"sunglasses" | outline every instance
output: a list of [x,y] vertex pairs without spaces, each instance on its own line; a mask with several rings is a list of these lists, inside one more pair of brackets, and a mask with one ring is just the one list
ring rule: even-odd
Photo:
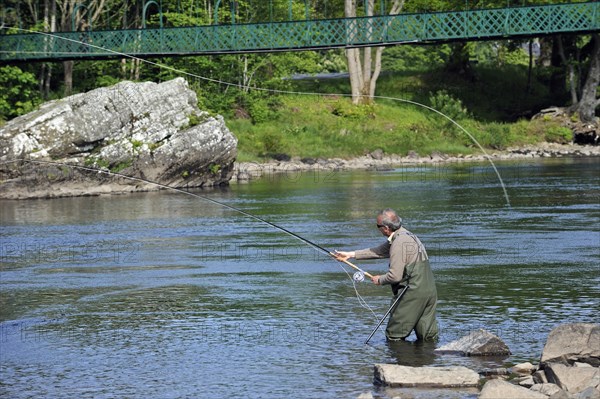
[[387,227],[387,226],[379,224],[377,224],[377,228]]

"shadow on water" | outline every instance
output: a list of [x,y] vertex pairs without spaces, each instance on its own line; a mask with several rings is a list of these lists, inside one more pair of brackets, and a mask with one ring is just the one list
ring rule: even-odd
[[436,347],[436,342],[410,341],[388,341],[386,344],[391,356],[396,362],[399,365],[415,367],[428,366],[434,364],[436,360],[436,355],[434,351]]

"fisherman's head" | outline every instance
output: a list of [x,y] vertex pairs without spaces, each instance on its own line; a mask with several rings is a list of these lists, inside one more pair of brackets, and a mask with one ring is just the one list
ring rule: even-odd
[[377,218],[377,226],[380,231],[383,235],[388,237],[400,228],[402,223],[402,219],[398,216],[394,210],[390,208],[386,208],[379,212]]

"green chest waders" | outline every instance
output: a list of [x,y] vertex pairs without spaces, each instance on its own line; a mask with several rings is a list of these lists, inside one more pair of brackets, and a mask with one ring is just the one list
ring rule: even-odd
[[[439,332],[436,317],[437,292],[434,277],[426,254],[423,249],[424,259],[406,265],[403,278],[400,282],[392,286],[394,297],[391,303],[395,302],[403,287],[408,286],[401,299],[391,312],[386,329],[386,336],[388,340],[402,340],[409,336],[414,329],[418,340],[432,341],[437,340]],[[421,249],[422,245],[413,235],[409,233]]]

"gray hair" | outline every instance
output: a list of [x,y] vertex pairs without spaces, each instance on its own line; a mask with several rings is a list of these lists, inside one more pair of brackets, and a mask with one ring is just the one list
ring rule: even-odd
[[379,212],[378,217],[381,217],[381,222],[383,225],[388,227],[391,231],[395,231],[399,229],[402,225],[402,220],[392,208],[386,208]]

